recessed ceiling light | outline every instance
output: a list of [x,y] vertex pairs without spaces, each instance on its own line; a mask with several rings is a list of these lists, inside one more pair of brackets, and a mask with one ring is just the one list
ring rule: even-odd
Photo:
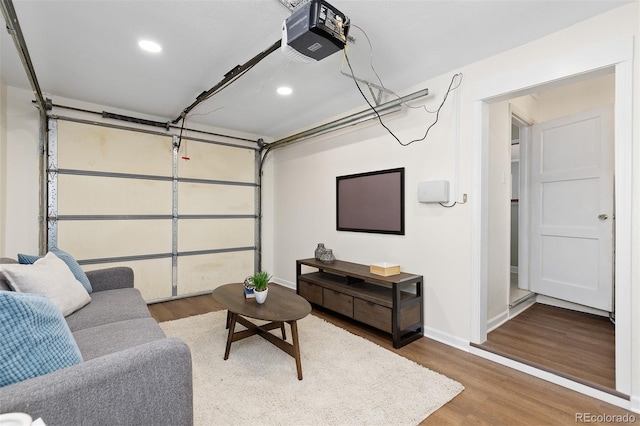
[[150,40],[141,40],[138,42],[138,46],[142,49],[148,52],[154,53],[158,53],[162,51],[162,47],[157,43]]
[[284,86],[277,88],[277,93],[281,95],[286,96],[292,94],[292,89],[289,87]]

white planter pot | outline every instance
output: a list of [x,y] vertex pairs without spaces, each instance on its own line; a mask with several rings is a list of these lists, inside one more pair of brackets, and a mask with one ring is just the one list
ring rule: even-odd
[[257,303],[262,304],[266,300],[268,292],[268,288],[263,291],[259,292],[254,290],[255,298]]

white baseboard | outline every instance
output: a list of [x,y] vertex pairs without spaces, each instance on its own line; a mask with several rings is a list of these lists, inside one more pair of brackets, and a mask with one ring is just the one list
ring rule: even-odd
[[536,303],[536,297],[532,297],[515,306],[495,316],[487,321],[487,332],[491,332],[502,325],[521,313]]
[[275,277],[272,277],[272,282],[276,283],[294,290],[296,290],[296,283],[290,281]]
[[507,310],[495,316],[487,321],[487,333],[490,332],[499,327],[509,320],[510,316],[508,310]]
[[636,413],[640,413],[640,396],[636,396],[631,396],[630,403],[630,410]]
[[536,297],[534,296],[511,308],[510,307],[509,314],[509,319],[513,318],[523,312],[536,303]]
[[466,352],[469,352],[470,343],[469,341],[447,333],[444,333],[438,330],[428,327],[424,327],[424,336],[436,341]]

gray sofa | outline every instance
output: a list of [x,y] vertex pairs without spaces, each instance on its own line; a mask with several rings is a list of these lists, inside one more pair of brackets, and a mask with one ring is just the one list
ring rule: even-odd
[[[0,413],[25,412],[35,419],[40,417],[48,426],[63,425],[190,425],[193,421],[193,397],[191,355],[188,346],[179,339],[167,338],[150,314],[138,290],[133,288],[133,271],[125,266],[86,272],[93,288],[91,303],[65,318],[81,352],[83,363],[0,388]],[[0,288],[7,284],[0,281]]]

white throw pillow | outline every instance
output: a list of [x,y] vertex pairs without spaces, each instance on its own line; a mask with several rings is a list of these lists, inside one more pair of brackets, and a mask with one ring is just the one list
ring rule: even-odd
[[4,274],[14,291],[25,293],[45,294],[63,315],[67,316],[84,306],[92,300],[84,287],[75,277],[67,265],[53,253],[49,252],[46,256],[38,260],[32,265],[10,264],[0,264],[0,271]]

